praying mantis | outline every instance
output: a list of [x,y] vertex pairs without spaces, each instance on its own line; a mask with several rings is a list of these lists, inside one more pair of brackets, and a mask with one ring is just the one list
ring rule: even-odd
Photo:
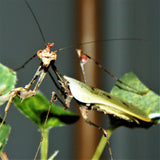
[[[66,75],[68,75],[67,73]],[[56,42],[56,44],[57,44],[57,43]]]

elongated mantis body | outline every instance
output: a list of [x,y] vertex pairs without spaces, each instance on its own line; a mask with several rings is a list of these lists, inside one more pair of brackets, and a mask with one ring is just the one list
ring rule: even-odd
[[[74,98],[81,103],[87,104],[85,105],[87,106],[91,106],[92,109],[95,110],[102,112],[105,114],[111,114],[115,116],[131,122],[134,122],[139,123],[138,119],[147,122],[151,122],[151,118],[142,110],[140,109],[136,106],[130,104],[115,97],[108,93],[96,88],[92,87],[89,86],[81,82],[69,77],[65,76],[64,77],[68,82],[69,87]],[[79,91],[77,95],[77,90]]]

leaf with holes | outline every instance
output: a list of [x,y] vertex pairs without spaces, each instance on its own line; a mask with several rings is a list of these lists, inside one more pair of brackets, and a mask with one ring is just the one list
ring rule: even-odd
[[[50,101],[49,101],[41,94],[39,93],[34,96],[26,99],[21,103],[21,101],[18,97],[14,98],[14,101],[13,101],[15,105],[24,115],[30,119],[41,129],[43,128],[45,119],[47,114],[49,105],[50,105]],[[52,104],[48,120],[46,125],[46,129],[52,128],[53,127],[62,126],[76,122],[79,118],[79,116],[69,111],[64,110],[63,108],[58,106],[54,104]]]

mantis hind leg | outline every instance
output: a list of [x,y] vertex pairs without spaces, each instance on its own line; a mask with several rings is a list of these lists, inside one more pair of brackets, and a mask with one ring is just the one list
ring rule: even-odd
[[110,156],[111,160],[113,160],[113,159],[110,143],[108,137],[107,131],[102,127],[92,122],[88,119],[88,107],[84,105],[81,105],[80,107],[80,111],[82,116],[86,123],[88,123],[88,124],[93,126],[97,128],[101,131],[102,131],[104,135],[107,139],[109,151]]
[[80,111],[82,115],[82,116],[86,123],[88,123],[88,124],[93,126],[97,128],[101,131],[102,131],[105,137],[107,137],[107,131],[103,128],[96,124],[92,122],[88,119],[88,107],[83,105],[80,106]]

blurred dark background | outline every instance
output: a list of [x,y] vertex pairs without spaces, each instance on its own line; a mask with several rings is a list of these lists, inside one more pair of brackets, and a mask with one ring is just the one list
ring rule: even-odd
[[[118,77],[123,76],[126,72],[133,71],[146,85],[157,93],[159,93],[159,65],[160,55],[158,46],[160,33],[160,2],[157,0],[153,1],[147,0],[136,0],[132,1],[126,0],[104,0],[99,2],[99,12],[98,22],[100,31],[98,36],[100,52],[97,52],[100,56],[97,60]],[[33,17],[23,1],[19,0],[0,0],[0,62],[13,69],[17,68],[22,64],[38,50],[44,48],[44,44],[39,31]],[[78,8],[77,1],[73,0],[28,0],[39,22],[47,41],[55,43],[55,49],[61,48],[73,44],[77,42],[77,25],[78,16],[77,12]],[[149,129],[130,129],[123,127],[117,129],[113,134],[110,140],[114,159],[121,160],[128,160],[132,159],[141,160],[156,160],[160,159],[160,155],[159,150],[160,146],[159,142],[160,129],[159,124]],[[40,135],[35,125],[31,121],[26,118],[12,105],[8,114],[7,121],[12,127],[12,131],[7,145],[5,151],[10,159],[33,159],[40,139]],[[75,147],[79,138],[76,128],[82,128],[79,122],[74,125],[52,129],[50,133],[49,156],[57,149],[61,151],[56,159],[78,159],[78,153],[82,148]],[[78,64],[77,55],[70,49],[58,53],[58,57],[56,65],[63,74],[73,77],[78,77],[81,73],[75,70],[73,66]],[[17,86],[23,86],[29,82],[34,74],[39,64],[39,60],[36,58],[17,73],[18,77]],[[108,92],[110,91],[115,81],[103,72],[99,71],[98,79],[100,80],[100,88]],[[47,76],[39,89],[50,99],[52,90],[56,90],[48,76]],[[101,120],[102,126],[107,126],[108,117],[101,114],[98,116]],[[92,57],[92,48],[94,44],[90,44],[85,47],[85,51]],[[91,145],[87,152],[93,152],[96,147]],[[1,107],[1,115],[3,116],[5,105]],[[87,143],[91,144],[91,139],[87,137],[88,141]],[[102,41],[100,40],[115,39],[110,41]],[[76,113],[73,104],[71,108]],[[105,152],[102,159],[108,155]],[[87,126],[88,131],[93,127]],[[94,40],[89,37],[87,41]],[[101,132],[96,131],[101,137]],[[131,40],[122,40],[124,39],[133,39]]]

